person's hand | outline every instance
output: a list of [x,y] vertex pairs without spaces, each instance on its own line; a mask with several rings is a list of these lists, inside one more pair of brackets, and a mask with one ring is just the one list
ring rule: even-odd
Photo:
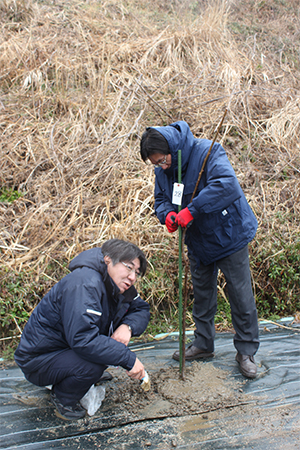
[[193,217],[188,208],[186,207],[177,214],[176,220],[176,224],[185,228],[189,225],[190,225],[194,218]]
[[145,370],[143,365],[139,359],[137,357],[135,363],[133,367],[130,371],[127,371],[127,373],[131,378],[141,380],[145,375]]
[[131,332],[129,329],[128,325],[124,324],[121,324],[114,332],[111,336],[111,338],[117,341],[126,345],[126,347],[129,343],[131,336],[132,333]]
[[178,226],[175,221],[176,221],[177,213],[173,211],[172,211],[168,213],[165,220],[165,224],[167,228],[169,233],[175,232],[177,230]]

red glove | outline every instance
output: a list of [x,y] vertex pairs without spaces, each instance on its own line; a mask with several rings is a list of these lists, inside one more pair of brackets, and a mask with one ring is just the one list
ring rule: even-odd
[[167,228],[169,233],[175,232],[177,230],[178,226],[175,221],[176,221],[177,213],[173,211],[172,211],[168,213],[165,220],[165,224]]
[[185,208],[179,212],[176,218],[176,224],[181,226],[185,228],[188,227],[188,226],[193,220],[194,219],[188,208],[187,207]]

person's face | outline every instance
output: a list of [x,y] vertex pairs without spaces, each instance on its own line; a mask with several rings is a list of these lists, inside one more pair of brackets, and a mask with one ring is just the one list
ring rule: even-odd
[[120,262],[113,265],[110,257],[106,256],[105,255],[104,260],[107,265],[107,270],[109,275],[113,280],[119,289],[121,294],[131,287],[135,282],[139,273],[140,266],[140,262],[138,258],[136,258],[132,261],[128,262]]
[[171,154],[166,155],[161,153],[156,153],[154,154],[153,154],[148,158],[151,163],[157,167],[161,167],[164,170],[169,169],[171,166],[172,158]]

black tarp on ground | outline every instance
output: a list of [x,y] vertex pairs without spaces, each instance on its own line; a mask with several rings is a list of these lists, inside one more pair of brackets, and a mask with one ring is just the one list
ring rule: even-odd
[[[287,328],[265,325],[260,327],[261,345],[256,357],[259,368],[256,380],[247,380],[242,386],[243,394],[250,400],[237,408],[233,406],[191,414],[187,412],[179,417],[170,417],[160,414],[156,416],[157,405],[148,405],[148,412],[152,409],[151,419],[142,410],[140,415],[132,415],[130,411],[120,413],[106,408],[105,413],[100,409],[95,416],[76,422],[65,422],[55,416],[53,407],[49,402],[49,394],[46,389],[36,387],[27,382],[18,368],[14,367],[3,368],[0,372],[0,415],[1,425],[0,448],[11,449],[100,449],[136,450],[143,449],[204,449],[208,450],[227,449],[260,449],[265,450],[288,449],[300,449],[300,327],[291,327],[286,323]],[[178,347],[178,337],[169,336],[157,342],[146,344],[135,344],[149,349],[140,351],[138,355],[145,365],[151,377],[151,367],[179,366],[170,356]],[[215,358],[209,363],[228,372],[232,383],[244,380],[237,368],[231,332],[216,335],[216,343]]]

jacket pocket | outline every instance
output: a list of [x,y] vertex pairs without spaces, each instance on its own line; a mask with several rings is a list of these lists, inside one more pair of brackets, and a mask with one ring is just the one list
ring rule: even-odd
[[212,244],[217,244],[222,247],[232,247],[233,243],[239,240],[239,234],[237,226],[239,221],[239,216],[236,215],[236,210],[234,205],[230,205],[230,206],[219,212],[214,214],[206,215],[205,220],[201,223],[199,223],[199,229],[203,236],[206,241]]

